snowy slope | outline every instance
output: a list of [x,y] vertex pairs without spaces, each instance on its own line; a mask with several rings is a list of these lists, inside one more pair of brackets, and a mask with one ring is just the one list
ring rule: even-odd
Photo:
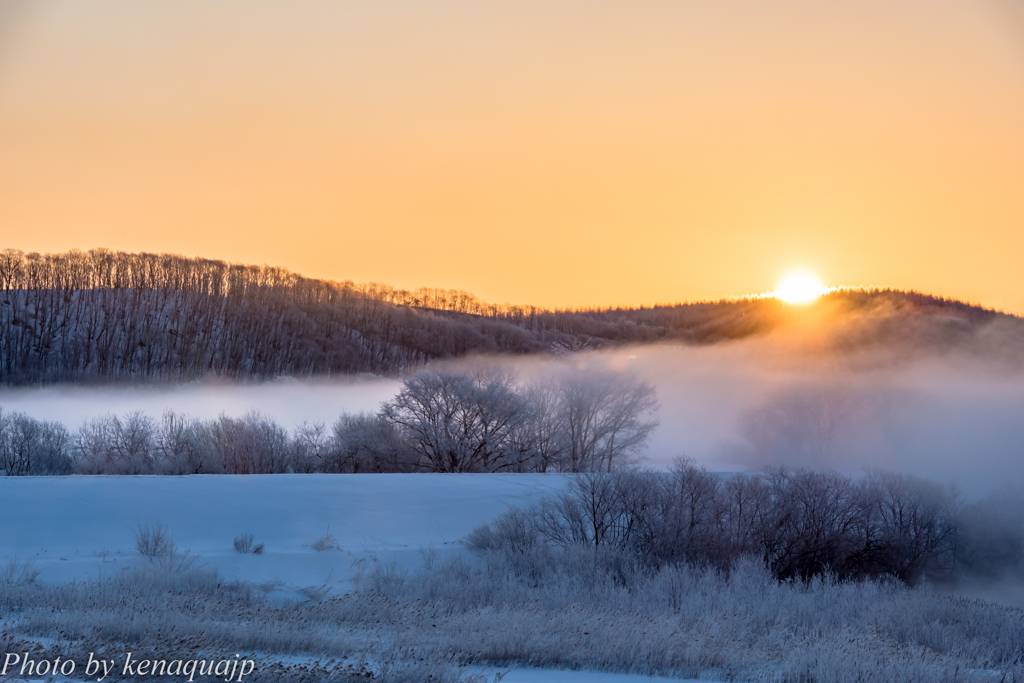
[[[282,582],[281,597],[298,588],[328,583],[337,590],[347,589],[356,561],[372,557],[415,567],[421,560],[421,548],[434,547],[439,551],[465,552],[455,542],[477,526],[491,520],[510,507],[527,505],[564,484],[565,478],[558,475],[469,474],[465,475],[404,474],[312,475],[287,474],[251,476],[220,475],[179,477],[156,476],[0,478],[0,560],[31,560],[41,572],[40,580],[53,582],[119,570],[144,559],[135,551],[135,530],[139,524],[161,523],[169,528],[179,549],[191,551],[226,577],[262,583]],[[233,538],[248,531],[267,547],[264,555],[242,555],[233,550]],[[338,543],[338,550],[315,551],[310,545],[328,532]]]

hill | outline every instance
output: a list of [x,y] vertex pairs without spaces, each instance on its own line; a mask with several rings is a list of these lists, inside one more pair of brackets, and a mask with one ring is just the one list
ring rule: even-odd
[[909,350],[964,348],[1019,356],[1024,346],[1024,320],[962,302],[917,293],[886,290],[833,291],[811,306],[789,306],[773,298],[751,298],[633,308],[589,310],[547,310],[536,307],[488,304],[465,292],[424,288],[410,292],[382,285],[310,279],[273,266],[255,266],[168,254],[114,252],[103,249],[39,255],[6,248],[0,257],[0,384],[15,385],[126,380],[183,381],[211,375],[240,380],[366,373],[395,374],[433,360],[479,354],[517,354],[570,351],[666,340],[701,345],[791,331],[818,350],[842,353],[874,347]]

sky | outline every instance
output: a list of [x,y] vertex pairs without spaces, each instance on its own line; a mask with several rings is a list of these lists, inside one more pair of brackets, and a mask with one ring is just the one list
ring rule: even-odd
[[788,271],[806,268],[830,286],[881,286],[920,290],[1024,314],[1024,6],[1017,0],[715,0],[653,0],[628,3],[592,0],[310,2],[101,0],[94,2],[0,0],[0,246],[40,251],[101,247],[134,251],[161,251],[283,266],[316,278],[465,289],[486,300],[557,307],[648,304],[735,296],[771,290]]

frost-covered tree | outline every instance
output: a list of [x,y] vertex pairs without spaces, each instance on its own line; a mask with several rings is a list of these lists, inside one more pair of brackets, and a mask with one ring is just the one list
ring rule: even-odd
[[55,422],[40,421],[21,413],[6,413],[0,408],[0,473],[8,476],[31,475],[60,475],[72,473],[73,465],[69,451],[71,440],[70,435],[64,426]]
[[397,426],[380,415],[364,413],[352,415],[344,414],[334,423],[324,471],[344,473],[385,472],[411,472],[417,470],[418,457],[404,440]]
[[89,419],[74,435],[73,451],[79,467],[84,473],[103,474],[148,474],[154,472],[154,457],[157,429],[155,422],[139,410],[123,416],[110,415]]
[[167,410],[163,415],[156,438],[156,450],[159,462],[157,470],[163,473],[180,475],[219,473],[223,471],[223,464],[215,450],[209,427],[201,421]]
[[235,474],[262,474],[279,473],[288,471],[291,449],[287,431],[271,419],[255,411],[250,411],[240,418],[233,418],[223,414],[209,426],[213,446],[225,472]]
[[305,421],[300,425],[296,427],[292,441],[292,450],[291,467],[292,471],[302,473],[310,473],[324,471],[330,453],[330,437],[325,424],[321,422],[310,423]]
[[602,471],[609,472],[627,463],[630,457],[638,453],[658,424],[656,413],[658,405],[654,386],[627,374],[608,371],[578,371],[565,374],[559,378],[557,386],[560,429],[565,441],[561,470],[573,472]]
[[514,466],[521,455],[510,449],[510,438],[520,421],[526,419],[527,409],[523,400],[517,393],[511,375],[484,371],[473,374],[463,374],[441,371],[423,371],[405,381],[398,395],[384,405],[381,415],[401,429],[408,444],[421,459],[423,465],[436,472],[480,472],[504,470]]

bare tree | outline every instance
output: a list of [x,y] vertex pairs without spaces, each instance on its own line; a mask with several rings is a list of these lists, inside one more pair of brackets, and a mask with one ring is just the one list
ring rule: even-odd
[[153,472],[156,429],[154,421],[138,410],[122,417],[111,415],[95,418],[86,422],[74,435],[74,451],[84,473],[109,474],[148,474]]
[[527,412],[525,419],[518,421],[511,435],[512,449],[521,455],[522,470],[546,472],[558,469],[565,458],[568,440],[560,404],[560,396],[557,384],[549,381],[535,381],[522,388],[520,393],[524,400]]
[[593,472],[580,474],[572,478],[564,491],[554,498],[543,500],[535,510],[536,529],[541,536],[550,542],[564,547],[575,546],[607,547],[622,550],[634,548],[645,538],[657,500],[656,474],[624,470],[612,473]]
[[659,422],[655,416],[658,406],[654,386],[623,373],[592,371],[573,371],[562,376],[558,383],[560,418],[566,441],[562,469],[570,472],[603,471],[609,472],[627,463],[630,456],[639,452]]
[[0,283],[5,291],[9,291],[12,287],[16,287],[19,282],[19,273],[24,257],[24,253],[20,250],[10,248],[6,248],[0,252]]
[[883,472],[872,472],[866,482],[864,495],[872,513],[871,520],[872,559],[879,564],[877,570],[892,574],[906,582],[913,583],[928,574],[940,579],[953,567],[958,499],[955,489],[907,475]]
[[255,411],[251,411],[240,418],[233,418],[223,415],[211,425],[210,429],[213,443],[226,472],[236,474],[260,474],[279,473],[287,471],[290,451],[287,432],[273,420]]
[[664,562],[681,561],[700,562],[716,556],[715,549],[722,546],[721,519],[725,512],[719,501],[722,482],[720,478],[688,459],[680,458],[674,462],[668,476],[661,479],[662,487],[657,517],[652,520],[656,527],[656,541],[650,550]]
[[509,449],[509,439],[518,422],[524,419],[526,412],[524,402],[516,393],[512,377],[506,374],[484,371],[469,375],[446,372],[424,371],[405,381],[399,394],[382,408],[382,414],[386,419],[401,428],[409,445],[434,472],[476,472],[504,470],[514,466],[518,456]]
[[852,418],[857,408],[857,402],[851,394],[839,387],[811,387],[785,390],[771,395],[759,406],[746,412],[740,419],[740,433],[750,446],[754,463],[758,465],[817,466],[827,465],[834,462],[839,438],[842,430]]
[[343,414],[333,425],[331,439],[323,471],[352,473],[371,472],[415,472],[418,457],[406,443],[396,425],[377,414],[361,414],[353,415]]
[[71,473],[73,466],[69,453],[70,435],[64,426],[58,423],[37,420],[21,413],[11,413],[5,414],[0,409],[0,473],[8,476],[29,475],[62,475]]
[[156,450],[159,457],[159,470],[167,474],[202,474],[222,472],[222,464],[216,455],[209,430],[205,424],[199,420],[192,419],[169,410],[164,413],[156,438]]
[[323,471],[329,456],[330,440],[325,424],[321,422],[311,424],[304,422],[296,428],[293,443],[292,468],[295,472],[308,473]]

